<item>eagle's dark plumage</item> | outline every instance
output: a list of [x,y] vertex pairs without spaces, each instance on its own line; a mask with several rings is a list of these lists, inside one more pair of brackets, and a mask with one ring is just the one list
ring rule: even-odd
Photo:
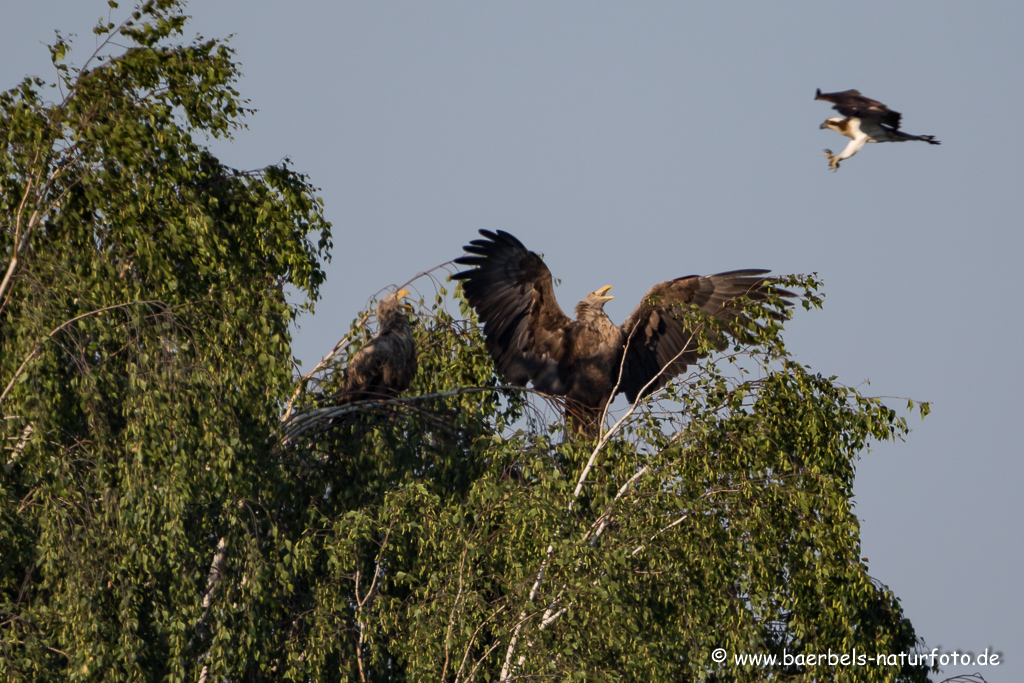
[[825,149],[825,155],[832,169],[837,171],[841,161],[851,157],[859,151],[865,143],[888,142],[899,142],[911,140],[918,140],[937,145],[941,143],[931,135],[912,135],[899,130],[902,115],[878,101],[862,96],[860,92],[854,89],[832,93],[823,93],[818,88],[815,99],[834,103],[833,108],[845,117],[831,117],[821,124],[822,129],[832,129],[851,139],[846,148],[838,155],[834,155],[831,150]]
[[404,289],[384,297],[377,306],[376,315],[379,328],[376,336],[358,351],[345,369],[342,389],[338,396],[338,405],[360,400],[394,398],[407,388],[415,375],[417,367],[416,351],[407,309],[401,299],[410,293]]
[[[764,276],[770,271],[756,269],[732,271],[708,276],[690,276],[655,284],[623,324],[617,327],[603,311],[610,285],[591,293],[576,306],[574,321],[561,310],[554,296],[552,275],[540,257],[507,232],[480,230],[485,239],[472,240],[456,263],[473,267],[455,274],[483,325],[488,349],[500,374],[511,384],[525,386],[530,381],[538,391],[568,398],[568,413],[580,423],[578,427],[593,428],[610,399],[620,391],[632,402],[659,389],[701,356],[694,333],[699,323],[685,310],[692,305],[721,322],[721,329],[708,329],[705,336],[716,348],[723,349],[728,345],[721,331],[740,336],[747,321],[740,300],[766,301],[773,279]],[[792,297],[792,293],[777,289],[777,296]]]

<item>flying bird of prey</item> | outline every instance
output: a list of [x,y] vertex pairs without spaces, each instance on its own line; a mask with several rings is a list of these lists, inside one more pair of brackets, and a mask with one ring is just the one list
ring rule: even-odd
[[841,113],[844,117],[831,117],[821,124],[820,129],[830,128],[852,139],[839,155],[834,155],[831,150],[825,148],[824,152],[831,168],[837,171],[841,161],[850,158],[860,150],[865,143],[888,142],[900,142],[912,140],[920,140],[936,145],[941,143],[931,135],[912,135],[899,130],[902,115],[878,101],[862,96],[859,91],[854,89],[833,93],[823,93],[818,88],[815,99],[834,103],[833,109]]
[[376,314],[379,329],[375,337],[360,349],[350,361],[344,372],[343,386],[338,398],[338,405],[360,400],[393,398],[408,387],[416,372],[417,366],[416,349],[408,314],[411,307],[401,301],[409,292],[403,289],[382,298],[377,307]]
[[[466,254],[454,262],[471,268],[452,275],[461,282],[466,296],[483,324],[487,347],[500,374],[512,385],[525,386],[529,380],[539,392],[567,397],[567,413],[577,431],[594,433],[603,410],[616,393],[624,393],[631,403],[661,388],[702,355],[694,334],[702,322],[685,310],[692,306],[718,321],[720,329],[707,329],[705,338],[721,351],[728,345],[722,331],[743,338],[742,328],[750,323],[742,308],[742,300],[763,301],[769,298],[774,279],[764,276],[770,271],[757,269],[739,270],[704,276],[686,276],[654,285],[623,324],[617,327],[603,311],[611,286],[600,287],[577,304],[575,321],[566,315],[555,300],[552,276],[542,259],[508,232],[479,230],[484,239],[476,239],[464,247]],[[777,297],[793,297],[791,292],[775,290]]]

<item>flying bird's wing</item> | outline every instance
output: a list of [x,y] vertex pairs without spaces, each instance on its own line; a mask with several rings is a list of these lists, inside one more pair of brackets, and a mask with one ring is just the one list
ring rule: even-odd
[[[740,300],[764,301],[770,295],[767,286],[774,282],[773,278],[762,277],[770,271],[757,269],[747,269],[726,272],[708,276],[690,276],[660,283],[651,288],[621,327],[628,340],[619,388],[632,403],[639,396],[645,396],[661,388],[703,355],[698,350],[697,328],[700,324],[699,317],[687,312],[687,308],[692,306],[720,321],[721,327],[703,330],[706,339],[719,351],[728,346],[721,329],[740,337],[746,318]],[[777,296],[790,297],[795,295],[784,290],[776,290]]]
[[888,108],[885,104],[861,95],[859,91],[854,89],[832,93],[822,93],[818,88],[815,99],[827,101],[834,103],[833,109],[840,112],[844,116],[877,121],[896,129],[900,127],[901,114]]
[[468,255],[455,259],[457,264],[476,267],[454,274],[453,279],[462,281],[463,290],[484,326],[484,333],[488,348],[502,376],[510,383],[524,386],[530,379],[538,390],[555,394],[565,393],[565,387],[557,368],[567,352],[566,336],[573,321],[559,307],[554,294],[552,276],[542,259],[508,232],[479,230],[484,239],[476,239],[464,248]]

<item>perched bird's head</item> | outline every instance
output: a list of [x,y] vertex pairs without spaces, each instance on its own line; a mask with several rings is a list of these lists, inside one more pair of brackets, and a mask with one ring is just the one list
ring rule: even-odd
[[606,303],[614,298],[607,293],[612,289],[611,285],[606,285],[591,293],[581,301],[579,303],[576,308],[577,318],[582,320],[586,318],[588,313],[599,313],[603,314],[603,308]]
[[397,325],[408,324],[407,314],[413,310],[412,306],[402,302],[403,298],[409,295],[409,290],[401,289],[382,298],[377,307],[377,319],[381,330],[394,327]]
[[607,293],[612,289],[612,285],[606,285],[591,293],[587,296],[585,300],[590,302],[590,304],[602,309],[604,305],[608,300],[609,301],[615,298]]

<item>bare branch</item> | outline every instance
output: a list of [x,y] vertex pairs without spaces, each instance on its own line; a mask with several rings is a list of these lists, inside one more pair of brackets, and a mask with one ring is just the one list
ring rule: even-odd
[[[14,249],[3,279],[0,283],[0,311],[6,306],[6,298],[10,293],[9,289],[13,281],[13,276],[17,269],[20,254],[27,244],[32,231],[40,224],[55,206],[59,206],[61,198],[66,194],[67,189],[54,199],[42,210],[37,206],[31,215],[23,231],[21,223],[25,204],[31,192],[32,183],[37,182],[44,168],[40,168],[35,178],[30,178],[26,185],[25,191],[16,213],[14,237]],[[38,193],[38,197],[44,198],[57,179],[71,164],[71,159],[54,169]],[[37,164],[42,150],[37,150],[32,163]]]
[[296,414],[282,425],[283,433],[277,445],[281,448],[287,448],[299,437],[311,431],[329,426],[333,421],[346,415],[363,412],[371,409],[385,407],[410,408],[417,403],[467,394],[492,392],[513,393],[527,393],[537,395],[556,403],[560,403],[560,398],[520,386],[502,385],[487,387],[465,387],[454,390],[401,398],[356,401],[340,406],[331,406],[313,409]]
[[[695,334],[704,326],[702,322],[692,332],[688,341],[676,355],[666,363],[652,379],[648,381],[638,393],[637,398],[612,427],[600,434],[598,441],[579,477],[568,506],[568,512],[571,513],[600,454],[609,441],[619,432],[627,421],[645,400],[644,392],[680,357],[684,354]],[[506,657],[499,680],[507,680],[510,674],[510,664],[524,624],[523,612],[514,630],[506,653]],[[550,544],[538,570],[535,581],[530,594],[529,601],[533,601],[543,580],[555,546]],[[551,613],[557,605],[562,589],[545,611],[541,621],[542,627],[551,623],[566,610],[561,610],[557,616]],[[644,467],[626,482],[617,495],[612,505],[650,468]],[[611,509],[602,514],[603,520],[593,540],[602,532],[610,519]],[[623,353],[623,360],[620,364],[619,374],[612,392],[613,397],[618,389],[621,378],[625,355]],[[608,407],[606,403],[599,422],[599,429],[603,429]],[[627,347],[637,327],[633,329],[627,341]],[[525,658],[520,656],[517,663],[521,665]]]
[[[202,613],[200,617],[198,626],[204,623],[208,609],[212,603],[213,598],[217,585],[223,574],[223,566],[226,556],[226,542],[224,537],[221,537],[218,542],[208,575],[207,585],[201,605],[202,609]],[[205,683],[208,675],[208,664],[204,664],[201,671],[198,679],[198,683]]]

